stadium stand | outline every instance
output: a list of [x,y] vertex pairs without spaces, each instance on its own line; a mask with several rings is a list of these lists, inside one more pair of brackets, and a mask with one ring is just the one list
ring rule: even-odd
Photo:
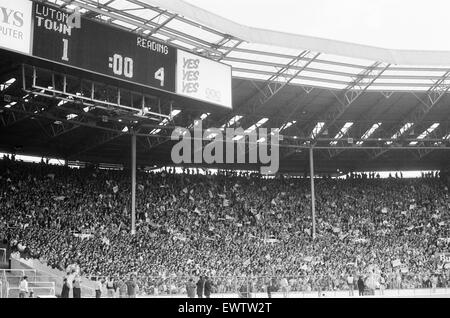
[[[29,276],[28,287],[40,297],[73,297],[78,285],[83,297],[134,297],[209,294],[233,297],[269,296],[346,294],[361,287],[360,294],[412,294],[420,290],[434,294],[437,288],[446,289],[450,283],[449,177],[450,121],[450,52],[387,49],[244,26],[179,0],[119,0],[103,1],[79,0],[7,1],[3,12],[27,12],[27,17],[19,28],[26,36],[19,39],[0,38],[0,152],[7,154],[0,163],[0,297],[18,297],[24,276]],[[189,161],[176,163],[171,154],[176,142],[171,135],[180,128],[185,134],[195,131],[199,124],[206,130],[242,129],[245,133],[270,128],[273,133],[250,143],[250,138],[241,138],[245,152],[222,153],[230,162]],[[252,156],[254,146],[269,149],[279,165],[270,177],[259,174],[263,160],[238,160]],[[423,171],[421,178],[403,178],[402,173],[380,179],[378,171]],[[14,156],[38,156],[42,163],[24,163]],[[72,28],[63,20],[69,13],[83,25]],[[205,145],[213,139],[209,133],[200,138]],[[48,164],[50,160],[59,161],[61,165]]]
[[448,251],[450,199],[447,186],[437,174],[415,179],[390,178],[378,179],[373,175],[353,175],[345,180],[326,178],[316,180],[317,196],[318,238],[312,242],[310,236],[310,195],[307,178],[283,178],[267,179],[255,174],[223,172],[216,175],[177,174],[170,171],[138,174],[137,235],[129,235],[127,200],[129,189],[126,172],[91,169],[72,169],[67,167],[17,162],[6,159],[0,162],[1,176],[1,233],[21,256],[38,259],[62,271],[75,262],[79,265],[84,276],[119,279],[135,272],[143,295],[185,293],[185,285],[190,275],[207,275],[212,278],[216,293],[236,292],[243,281],[251,280],[254,291],[263,292],[272,276],[276,287],[281,276],[288,278],[291,291],[332,290],[347,290],[347,273],[366,276],[375,274],[378,282],[383,275],[386,289],[430,287],[435,275],[438,287],[448,287],[449,271],[440,263],[439,254]]

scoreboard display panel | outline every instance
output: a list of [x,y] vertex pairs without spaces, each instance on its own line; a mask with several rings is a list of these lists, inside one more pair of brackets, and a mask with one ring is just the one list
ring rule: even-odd
[[137,34],[113,28],[105,24],[87,19],[81,17],[81,28],[69,27],[67,23],[69,14],[50,6],[40,3],[34,3],[34,14],[33,55],[39,57],[91,71],[120,78],[126,80],[175,93],[175,73],[177,49],[162,43],[146,39]]
[[81,17],[79,25],[71,23],[73,15],[51,4],[26,0],[0,0],[0,47],[9,50],[95,73],[112,77],[171,93],[191,99],[225,107],[232,108],[231,66],[196,55],[159,41],[97,21]]

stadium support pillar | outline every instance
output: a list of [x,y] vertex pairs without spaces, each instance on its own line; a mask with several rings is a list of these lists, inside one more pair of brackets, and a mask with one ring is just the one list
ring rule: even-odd
[[314,178],[314,166],[313,151],[313,147],[310,147],[309,151],[310,171],[311,194],[311,201],[312,221],[312,238],[315,239],[316,235],[315,213],[315,199]]
[[134,235],[136,231],[135,227],[136,211],[136,134],[134,133],[133,132],[131,141],[132,141],[131,167],[131,183],[132,181],[131,187],[132,191],[131,206],[131,234]]

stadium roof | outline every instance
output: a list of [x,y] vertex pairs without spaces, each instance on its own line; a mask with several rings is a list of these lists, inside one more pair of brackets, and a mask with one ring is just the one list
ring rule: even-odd
[[[316,168],[322,171],[388,169],[443,169],[449,167],[449,154],[450,112],[448,91],[450,87],[450,51],[393,50],[255,28],[236,23],[179,0],[46,0],[70,11],[78,6],[85,17],[102,21],[116,27],[139,33],[233,66],[233,110],[211,110],[205,121],[208,127],[221,127],[237,116],[243,116],[233,123],[247,129],[265,117],[264,127],[279,127],[284,137],[281,153],[282,170],[305,171],[309,156],[302,150],[314,144],[318,151]],[[2,133],[0,143],[5,150],[20,146],[20,151],[86,161],[123,162],[128,160],[129,136],[124,124],[129,118],[122,114],[113,123],[100,120],[104,114],[73,110],[77,107],[69,102],[65,105],[35,110],[27,103],[22,102],[21,109],[6,102],[1,104]],[[176,105],[181,111],[173,120],[144,125],[138,135],[142,146],[138,153],[138,162],[149,165],[170,163],[170,151],[172,143],[168,139],[174,126],[190,127],[192,123],[208,110]],[[17,76],[17,82],[10,87],[3,86],[3,94],[14,90],[20,81],[20,71],[13,69],[14,57],[2,58],[0,85]],[[82,141],[95,133],[98,138],[92,144],[82,145]],[[35,99],[45,103],[44,97],[36,95]],[[168,115],[173,108],[163,108]],[[324,124],[312,134],[320,122]]]

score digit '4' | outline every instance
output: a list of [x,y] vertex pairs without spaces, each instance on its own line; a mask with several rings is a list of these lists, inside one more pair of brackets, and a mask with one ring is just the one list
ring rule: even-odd
[[163,86],[164,86],[164,77],[165,79],[164,67],[162,67],[158,69],[155,73],[154,77],[155,79],[160,81],[160,85]]

